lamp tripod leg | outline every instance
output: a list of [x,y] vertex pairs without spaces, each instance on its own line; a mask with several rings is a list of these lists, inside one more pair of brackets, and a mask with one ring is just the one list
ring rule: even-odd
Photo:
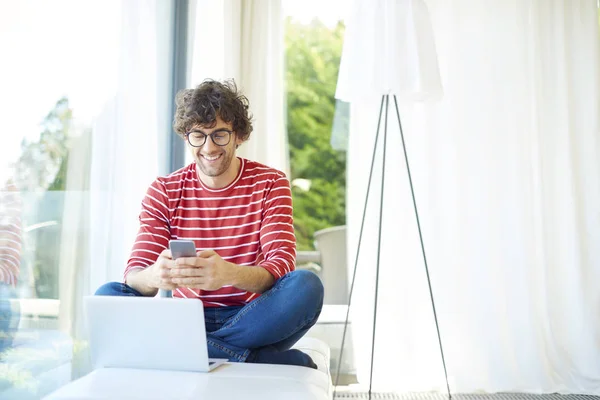
[[446,364],[443,349],[440,331],[431,283],[428,265],[425,250],[419,216],[409,163],[403,131],[401,121],[396,95],[394,95],[394,102],[399,126],[402,143],[406,165],[409,182],[418,230],[422,253],[426,273],[430,296],[433,311],[437,334],[444,371],[447,390],[449,399],[452,398],[449,384]]
[[[379,274],[383,209],[386,152],[387,142],[387,121],[389,105],[389,95],[383,95],[381,100],[379,116],[366,193],[353,272],[350,288],[346,315],[334,388],[334,399],[337,392],[347,329],[350,309],[356,278],[357,267],[364,230],[364,226],[377,148],[384,104],[385,102],[385,120],[383,140],[383,151],[379,221],[378,232],[374,310],[372,334],[369,391],[369,400],[371,399],[373,374],[375,341],[377,315]],[[420,223],[410,168],[397,100],[394,94],[394,101],[402,142],[409,181],[420,241],[434,317],[445,377],[449,400],[452,398],[448,379],[447,370],[433,294]]]
[[364,229],[365,220],[371,184],[372,182],[373,172],[379,135],[385,96],[382,96],[375,139],[371,161],[370,169],[362,216],[362,219],[360,227],[356,253],[351,283],[349,291],[347,309],[345,320],[339,357],[334,388],[334,399],[337,392],[337,387],[339,383],[339,379],[342,362],[349,317],[349,313],[354,289],[356,278],[357,266],[360,252]]
[[370,373],[368,397],[371,400],[374,362],[375,349],[376,331],[377,318],[378,300],[379,276],[380,268],[381,242],[383,207],[385,180],[386,153],[387,143],[387,129],[388,121],[389,99],[389,95],[385,95],[385,117],[383,141],[383,146],[382,169],[381,176],[380,199],[379,210],[378,233],[377,246],[376,269],[374,304],[371,356]]

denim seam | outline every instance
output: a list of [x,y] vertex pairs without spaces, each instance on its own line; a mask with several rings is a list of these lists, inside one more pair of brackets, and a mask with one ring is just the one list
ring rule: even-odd
[[212,322],[219,324],[224,324],[226,323],[236,316],[243,307],[239,307],[241,308],[238,310],[232,315],[226,318],[222,318],[222,317],[217,318],[218,313],[215,313],[215,320]]
[[219,344],[209,339],[208,338],[207,343],[207,344],[212,346],[218,349],[227,354],[238,361],[239,362],[244,362],[247,358],[249,356],[250,350],[246,350],[240,355],[239,353],[235,352],[230,349]]

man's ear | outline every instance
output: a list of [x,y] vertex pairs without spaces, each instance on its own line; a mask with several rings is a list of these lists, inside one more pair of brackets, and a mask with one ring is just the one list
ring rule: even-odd
[[238,149],[241,145],[243,142],[243,140],[240,140],[238,136],[237,137],[237,133],[235,138],[236,146],[235,148]]

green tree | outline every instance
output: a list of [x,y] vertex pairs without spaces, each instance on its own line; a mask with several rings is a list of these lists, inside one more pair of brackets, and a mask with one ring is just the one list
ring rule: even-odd
[[42,131],[38,139],[34,140],[23,139],[21,145],[21,154],[16,164],[16,180],[20,188],[25,191],[48,190],[65,190],[66,168],[70,143],[69,131],[71,127],[72,113],[68,98],[62,97],[57,102],[41,123]]
[[64,210],[64,195],[62,191],[66,190],[66,177],[69,153],[72,142],[71,134],[73,113],[67,97],[59,99],[41,123],[41,133],[35,140],[23,139],[21,146],[21,154],[15,165],[16,183],[24,195],[24,223],[28,226],[50,222],[56,223],[27,233],[24,238],[20,281],[29,286],[29,295],[40,298],[58,298],[58,266],[60,255],[62,222]]
[[334,98],[341,56],[344,26],[340,21],[334,28],[329,28],[318,20],[314,20],[309,24],[302,24],[287,17],[285,24],[286,67],[287,93],[287,126],[290,151],[291,181],[301,178],[311,182],[308,190],[292,184],[292,190],[294,205],[294,222],[299,250],[313,249],[312,237],[315,231],[332,226],[345,224],[345,177],[346,153],[333,149],[331,145],[331,134],[336,102]]

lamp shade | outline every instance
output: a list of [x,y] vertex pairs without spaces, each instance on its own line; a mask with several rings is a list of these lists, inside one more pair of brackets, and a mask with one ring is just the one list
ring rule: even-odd
[[346,30],[336,93],[336,98],[348,102],[386,94],[395,95],[400,99],[419,101],[442,98],[442,89],[434,37],[427,6],[423,0],[355,0],[346,23]]

